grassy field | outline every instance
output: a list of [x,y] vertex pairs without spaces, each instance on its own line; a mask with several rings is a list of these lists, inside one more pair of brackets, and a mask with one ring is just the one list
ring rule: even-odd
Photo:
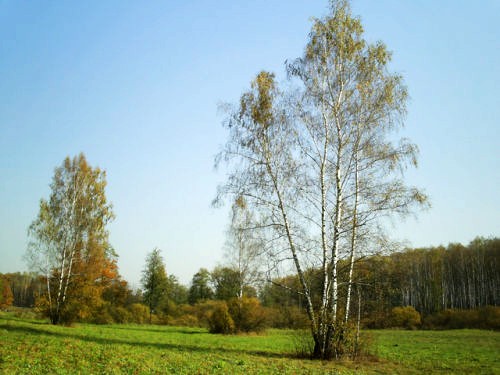
[[64,374],[130,374],[153,373],[192,374],[218,373],[239,374],[267,373],[290,374],[315,373],[348,374],[418,374],[422,373],[461,374],[500,374],[500,333],[475,330],[445,331],[401,331],[389,330],[368,332],[372,342],[371,350],[375,357],[357,362],[344,361],[337,363],[296,359],[294,346],[300,339],[296,331],[270,330],[265,334],[237,336],[211,335],[205,329],[177,327],[118,325],[105,326],[80,324],[74,327],[54,327],[43,321],[24,319],[0,313],[0,372],[7,374],[35,374],[39,373]]

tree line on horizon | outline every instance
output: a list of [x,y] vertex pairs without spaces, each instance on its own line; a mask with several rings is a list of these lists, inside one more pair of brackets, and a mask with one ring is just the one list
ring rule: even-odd
[[[438,247],[411,249],[387,255],[368,256],[357,264],[356,277],[362,286],[355,294],[360,294],[360,298],[353,298],[351,309],[359,312],[362,327],[375,328],[386,328],[396,326],[404,328],[461,328],[472,327],[500,329],[500,298],[497,292],[500,287],[500,238],[487,239],[478,237],[466,246],[455,243]],[[230,265],[216,267],[212,271],[202,268],[194,274],[190,286],[181,285],[173,274],[167,275],[165,265],[159,249],[155,249],[146,257],[141,289],[133,291],[126,281],[118,277],[102,289],[101,300],[89,314],[76,313],[73,320],[97,323],[147,323],[201,326],[210,327],[210,314],[222,309],[233,322],[229,324],[229,332],[237,330],[240,325],[243,331],[259,330],[265,327],[286,328],[307,328],[307,320],[303,298],[296,291],[299,284],[296,275],[289,275],[268,281],[257,280],[252,284],[242,285],[240,272]],[[46,281],[44,276],[23,272],[0,274],[0,308],[4,309],[10,306],[34,308],[43,313],[45,306]],[[246,309],[246,321],[237,320],[244,304]],[[318,270],[308,270],[307,274],[311,279],[318,278]],[[321,289],[317,286],[314,294],[319,295]],[[239,326],[235,324],[230,312],[235,316]],[[89,306],[82,305],[82,310],[88,311]],[[488,315],[478,315],[481,310]],[[236,301],[244,301],[240,307]],[[345,287],[340,294],[345,296]]]

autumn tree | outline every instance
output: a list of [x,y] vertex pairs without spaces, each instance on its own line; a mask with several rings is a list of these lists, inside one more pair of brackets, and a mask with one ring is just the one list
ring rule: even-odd
[[0,309],[3,309],[11,305],[12,305],[14,298],[13,299],[13,294],[10,287],[9,280],[5,276],[0,274]]
[[111,204],[107,200],[105,194],[106,181],[105,172],[98,168],[94,168],[89,165],[84,155],[81,154],[71,159],[67,157],[60,167],[56,168],[51,185],[51,193],[48,200],[41,199],[38,216],[29,227],[29,241],[26,257],[33,269],[45,276],[46,292],[39,302],[53,324],[66,323],[76,319],[83,319],[89,316],[93,306],[98,305],[102,302],[101,296],[102,290],[108,280],[116,277],[116,255],[109,243],[106,226],[114,217]]
[[[232,200],[242,196],[254,214],[255,228],[266,241],[269,259],[286,267],[293,267],[297,274],[310,323],[314,346],[312,355],[316,358],[336,358],[344,355],[342,327],[339,311],[340,286],[354,284],[352,269],[361,247],[376,247],[369,239],[380,237],[381,219],[393,213],[407,215],[413,207],[426,203],[426,196],[417,189],[404,185],[403,172],[408,165],[416,165],[417,147],[404,139],[395,143],[394,131],[402,125],[406,109],[407,90],[400,75],[389,73],[388,66],[391,56],[383,43],[368,44],[363,38],[363,30],[360,20],[352,16],[348,0],[332,1],[329,16],[314,21],[303,56],[286,65],[292,88],[286,91],[279,88],[272,73],[260,72],[237,106],[229,107],[225,124],[229,130],[229,140],[215,162],[227,161],[230,172],[227,183],[220,187],[216,202],[229,195]],[[320,269],[320,297],[313,298],[313,284],[317,279],[308,277],[308,269]],[[339,280],[339,263],[348,258],[349,270],[347,279]]]
[[156,312],[161,305],[166,303],[168,288],[168,281],[164,263],[159,249],[155,248],[152,252],[147,255],[145,267],[142,273],[141,283],[143,288],[143,299],[149,309],[150,317],[150,324],[152,320],[152,314]]

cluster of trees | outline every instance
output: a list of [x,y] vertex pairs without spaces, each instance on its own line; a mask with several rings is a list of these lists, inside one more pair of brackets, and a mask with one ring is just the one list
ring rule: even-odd
[[459,244],[451,244],[446,247],[410,250],[385,256],[379,256],[368,258],[360,262],[358,269],[359,278],[367,287],[363,288],[364,318],[368,325],[381,327],[386,326],[391,309],[397,306],[410,306],[420,313],[425,323],[425,319],[448,309],[468,310],[500,305],[498,293],[500,286],[500,239],[496,238],[491,239],[477,238],[467,246]]
[[[291,326],[303,321],[309,328],[314,342],[311,357],[325,359],[353,355],[357,345],[350,347],[353,328],[370,319],[392,315],[394,321],[416,322],[415,314],[429,314],[447,308],[471,308],[498,303],[497,245],[478,240],[467,249],[457,246],[448,249],[418,250],[390,256],[373,256],[390,248],[381,219],[394,214],[405,216],[415,208],[428,206],[427,197],[418,189],[403,182],[405,168],[417,165],[417,146],[404,139],[397,140],[395,131],[403,125],[408,94],[401,75],[389,72],[391,54],[382,42],[368,43],[364,38],[360,19],[352,16],[348,0],[331,1],[329,15],[314,22],[302,57],[285,64],[289,80],[287,87],[279,87],[272,72],[261,71],[235,106],[227,106],[226,125],[230,135],[215,163],[227,163],[228,181],[220,187],[214,205],[228,199],[232,204],[231,226],[228,235],[231,262],[210,272],[204,268],[195,274],[189,289],[179,284],[175,276],[168,276],[159,250],[155,249],[147,257],[142,279],[143,293],[133,293],[118,273],[115,250],[109,244],[106,226],[114,217],[111,204],[105,199],[105,171],[89,166],[83,154],[72,159],[68,158],[55,170],[49,200],[41,200],[38,215],[29,228],[30,241],[27,258],[38,277],[10,290],[24,304],[34,303],[55,324],[84,320],[103,322],[143,321],[185,324],[207,324],[213,332],[244,331],[262,326],[266,316],[282,316],[272,324]],[[6,291],[1,300],[4,305],[10,298]]]
[[33,273],[24,272],[24,273],[17,272],[13,273],[0,274],[0,309],[12,305],[19,307],[32,307],[35,305],[36,297],[42,295],[45,289],[43,278]]

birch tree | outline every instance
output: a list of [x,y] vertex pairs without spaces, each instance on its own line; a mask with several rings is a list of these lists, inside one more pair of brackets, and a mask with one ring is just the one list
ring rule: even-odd
[[[310,323],[314,347],[312,355],[316,358],[336,358],[345,354],[342,320],[349,318],[348,307],[343,318],[339,318],[339,286],[348,285],[347,304],[350,299],[354,263],[361,245],[368,246],[380,229],[381,218],[394,213],[406,215],[417,205],[426,203],[426,196],[416,188],[406,186],[403,181],[403,172],[408,165],[416,165],[417,147],[408,141],[393,142],[395,130],[402,125],[406,109],[407,91],[401,76],[387,71],[391,55],[382,42],[370,44],[363,39],[363,30],[360,20],[352,16],[348,1],[332,1],[329,16],[314,21],[303,56],[286,65],[291,87],[282,91],[275,82],[274,74],[263,71],[252,82],[250,90],[242,95],[238,106],[229,107],[225,124],[229,131],[229,139],[215,163],[226,162],[230,171],[226,184],[221,186],[216,202],[226,196],[243,197],[255,215],[255,229],[267,243],[268,257],[276,264],[288,263],[296,270]],[[321,290],[319,298],[314,297],[308,269],[319,269],[321,274]],[[339,280],[339,261],[349,259],[348,280]]]
[[116,272],[115,254],[108,241],[108,233],[106,226],[114,217],[111,205],[107,202],[105,194],[105,171],[89,166],[84,155],[81,154],[71,160],[68,156],[61,166],[56,168],[51,186],[51,194],[49,200],[41,199],[38,217],[30,225],[28,232],[30,239],[26,255],[31,267],[45,276],[47,292],[44,301],[46,312],[52,323],[56,324],[84,316],[84,309],[89,307],[94,302],[98,303],[100,297],[98,287],[106,278],[113,278]]
[[262,263],[261,259],[263,248],[262,241],[253,229],[254,221],[251,213],[246,206],[245,200],[240,196],[233,204],[231,210],[231,223],[227,234],[226,253],[226,261],[231,268],[237,271],[238,275],[238,297],[240,300],[243,296],[245,288],[252,287],[263,278],[261,273]]

